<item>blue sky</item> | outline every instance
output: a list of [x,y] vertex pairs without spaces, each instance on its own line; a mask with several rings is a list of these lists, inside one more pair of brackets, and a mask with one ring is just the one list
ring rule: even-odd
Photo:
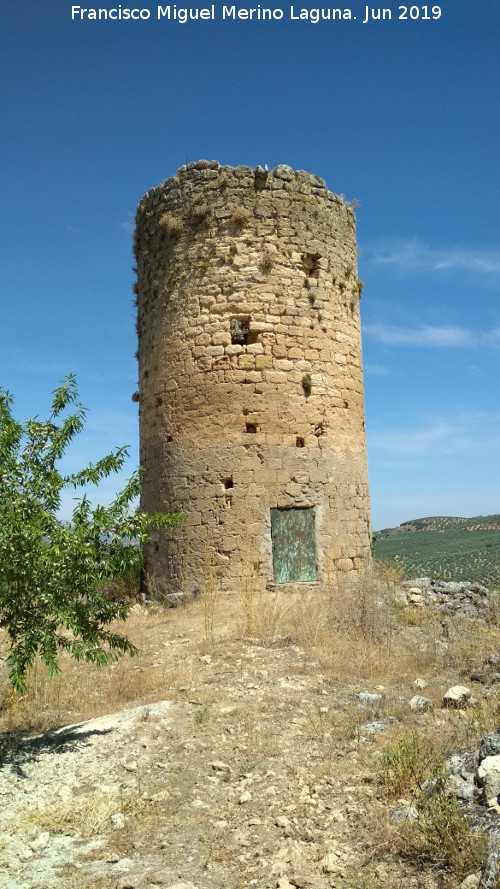
[[[500,10],[497,0],[444,0],[440,19],[422,20],[424,6],[412,6],[415,19],[399,20],[400,6],[390,4],[392,19],[364,21],[366,5],[352,0],[352,20],[318,22],[290,19],[290,6],[283,6],[282,21],[222,21],[222,3],[216,3],[216,21],[158,22],[156,4],[137,7],[152,12],[148,21],[71,20],[72,3],[62,0],[3,0],[0,11],[2,106],[1,182],[2,312],[0,328],[0,384],[15,394],[17,416],[46,414],[52,389],[70,371],[77,375],[81,397],[89,412],[86,430],[75,443],[68,466],[76,469],[121,444],[130,444],[129,475],[138,462],[137,406],[130,400],[137,381],[132,283],[131,218],[143,193],[174,173],[186,160],[215,159],[224,164],[286,164],[321,175],[331,190],[360,201],[357,217],[360,277],[364,280],[362,319],[368,447],[373,526],[377,529],[430,514],[476,515],[500,511],[500,401],[497,384],[500,361],[500,240],[498,223],[500,147]],[[110,497],[113,487],[107,484],[101,499]]]

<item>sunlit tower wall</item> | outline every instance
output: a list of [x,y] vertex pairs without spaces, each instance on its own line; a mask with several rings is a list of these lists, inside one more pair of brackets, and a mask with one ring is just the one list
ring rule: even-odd
[[137,208],[135,240],[137,276],[140,430],[140,459],[144,474],[142,506],[145,510],[182,511],[187,516],[182,526],[158,533],[148,547],[146,570],[168,591],[191,591],[209,577],[223,590],[290,588],[329,588],[342,578],[356,579],[371,563],[371,534],[366,452],[359,305],[362,285],[358,279],[354,212],[344,199],[329,192],[321,178],[281,164],[273,169],[222,166],[216,161],[199,161],[180,168],[177,175],[147,192]]

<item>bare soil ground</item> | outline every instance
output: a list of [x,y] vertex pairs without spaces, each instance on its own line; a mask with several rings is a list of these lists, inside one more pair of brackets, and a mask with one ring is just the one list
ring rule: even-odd
[[[448,639],[443,639],[439,616],[424,609],[407,609],[390,603],[391,591],[371,583],[352,593],[344,592],[328,597],[279,596],[256,600],[251,594],[199,600],[179,609],[134,606],[125,631],[142,653],[100,670],[67,662],[61,677],[50,681],[40,666],[31,673],[28,695],[16,700],[4,682],[0,725],[3,754],[0,770],[1,824],[5,837],[0,843],[0,888],[37,889],[50,886],[74,889],[135,889],[183,884],[198,889],[289,889],[377,889],[459,887],[466,874],[424,862],[408,827],[389,820],[389,809],[400,804],[381,781],[382,752],[401,738],[417,733],[443,753],[475,745],[483,733],[498,726],[497,694],[474,688],[479,704],[469,711],[442,711],[442,695],[450,685],[465,681],[499,645],[499,631],[483,622],[450,622]],[[417,692],[434,701],[434,712],[414,713],[408,703]],[[363,691],[383,696],[363,704],[356,694]],[[57,733],[56,728],[78,724],[78,729]]]

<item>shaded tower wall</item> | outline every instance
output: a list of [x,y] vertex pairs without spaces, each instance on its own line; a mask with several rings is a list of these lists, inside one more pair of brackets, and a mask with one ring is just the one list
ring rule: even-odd
[[250,580],[255,588],[295,583],[325,586],[335,584],[340,574],[354,577],[370,564],[370,520],[365,435],[356,245],[354,213],[342,198],[329,192],[319,177],[281,165],[272,170],[220,166],[217,162],[200,161],[181,168],[176,176],[149,191],[138,205],[136,233],[141,463],[144,471],[142,506],[145,510],[183,511],[188,518],[181,527],[159,533],[147,550],[147,572],[160,576],[168,588],[189,590],[202,581],[209,563],[221,589],[239,590]]

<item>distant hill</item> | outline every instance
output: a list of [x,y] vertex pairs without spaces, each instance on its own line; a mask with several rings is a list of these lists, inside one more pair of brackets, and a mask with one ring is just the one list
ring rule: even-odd
[[481,582],[488,586],[500,587],[500,514],[484,516],[465,517],[435,516],[409,520],[397,527],[384,529],[376,535],[374,552],[377,559],[384,560],[398,559],[404,567],[406,577],[430,576],[436,578]]

